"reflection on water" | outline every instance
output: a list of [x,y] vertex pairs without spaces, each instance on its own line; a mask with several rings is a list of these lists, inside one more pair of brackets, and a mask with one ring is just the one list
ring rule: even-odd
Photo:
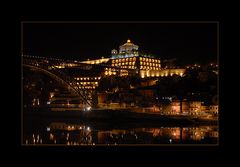
[[24,133],[24,144],[32,144],[36,145],[43,144],[52,144],[75,145],[96,145],[100,144],[109,145],[136,144],[217,144],[218,135],[218,131],[217,126],[210,126],[188,127],[167,127],[145,128],[120,129],[102,128],[101,129],[84,124],[75,124],[60,122],[52,122],[42,127],[31,127],[29,131]]

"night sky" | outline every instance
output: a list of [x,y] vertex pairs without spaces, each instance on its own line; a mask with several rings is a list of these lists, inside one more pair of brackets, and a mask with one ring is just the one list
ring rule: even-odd
[[153,54],[162,59],[169,59],[176,58],[180,65],[199,63],[201,64],[217,61],[217,23],[135,23],[66,23],[37,23],[25,22],[23,25],[23,54],[36,56],[60,58],[75,60],[82,60],[99,58],[104,57],[110,57],[111,51],[114,48],[118,50],[119,45],[125,44],[128,38],[135,44],[138,45],[140,50]]

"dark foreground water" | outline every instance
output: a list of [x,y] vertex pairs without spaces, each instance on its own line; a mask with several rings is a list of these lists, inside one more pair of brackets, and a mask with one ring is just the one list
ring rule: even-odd
[[167,126],[159,126],[155,123],[153,124],[149,123],[130,122],[114,123],[114,121],[110,123],[103,121],[81,121],[81,119],[59,118],[56,119],[36,116],[25,116],[23,120],[23,130],[22,141],[24,145],[94,145],[113,145],[111,146],[120,145],[144,145],[175,144],[218,144],[218,127],[215,125],[205,125],[176,127],[171,125]]

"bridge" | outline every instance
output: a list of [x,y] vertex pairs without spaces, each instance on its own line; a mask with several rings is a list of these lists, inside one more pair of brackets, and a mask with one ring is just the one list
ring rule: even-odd
[[22,63],[23,67],[28,67],[35,70],[42,72],[46,74],[63,86],[68,89],[69,92],[73,95],[80,98],[80,103],[87,107],[89,106],[92,107],[93,103],[92,99],[93,93],[81,87],[80,88],[73,76],[71,76],[65,72],[64,73],[64,69],[67,67],[74,68],[78,68],[89,71],[96,67],[107,68],[113,68],[116,70],[125,70],[133,72],[135,70],[118,67],[114,67],[110,65],[104,64],[90,64],[82,63],[78,61],[74,60],[67,60],[54,58],[38,57],[36,56],[22,55]]
[[[22,63],[23,67],[29,67],[38,71],[42,72],[46,74],[52,78],[60,84],[67,88],[70,92],[72,94],[79,97],[81,100],[82,104],[84,104],[87,106],[92,106],[92,97],[88,94],[82,89],[78,86],[74,78],[65,73],[59,68],[58,68],[63,62],[68,63],[75,63],[76,65],[76,62],[72,61],[67,61],[60,59],[46,58],[42,57],[38,57],[23,55],[22,58]],[[86,67],[90,65],[88,65],[79,63],[79,67],[80,66]]]

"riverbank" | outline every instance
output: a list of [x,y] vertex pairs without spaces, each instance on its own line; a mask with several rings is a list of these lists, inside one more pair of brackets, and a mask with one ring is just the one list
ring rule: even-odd
[[210,125],[217,125],[218,122],[216,118],[215,119],[211,119],[195,118],[190,116],[174,115],[164,115],[153,113],[138,113],[126,110],[102,110],[80,111],[52,111],[49,109],[36,108],[29,110],[25,110],[23,117],[36,117],[40,119],[52,119],[63,120],[80,121],[78,120],[104,124],[102,123],[114,125],[116,124],[120,125],[120,124],[128,126],[136,124],[140,124],[146,126],[149,124],[153,125],[162,126],[187,126]]

